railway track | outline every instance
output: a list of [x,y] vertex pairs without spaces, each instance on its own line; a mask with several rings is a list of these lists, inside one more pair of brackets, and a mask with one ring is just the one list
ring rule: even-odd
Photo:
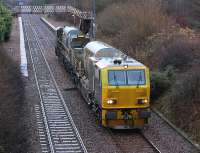
[[46,149],[43,149],[42,152],[60,153],[64,152],[83,153],[87,153],[86,147],[85,147],[77,129],[74,123],[60,91],[51,70],[49,65],[44,55],[43,50],[42,44],[40,43],[38,35],[34,25],[31,21],[28,16],[24,15],[23,18],[23,24],[26,40],[26,45],[29,50],[32,64],[35,77],[36,85],[38,90],[40,101],[40,105],[37,109],[37,115],[40,116],[39,109],[41,113],[41,119],[40,126],[44,126],[44,131],[39,132],[41,142],[41,146],[47,145]]

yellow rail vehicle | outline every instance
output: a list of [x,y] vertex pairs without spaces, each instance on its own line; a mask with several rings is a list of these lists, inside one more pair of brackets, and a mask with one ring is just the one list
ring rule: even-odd
[[114,128],[141,128],[148,123],[148,118],[150,117],[149,106],[149,94],[150,90],[149,79],[149,73],[148,69],[144,66],[136,66],[124,62],[117,66],[110,65],[106,67],[101,70],[102,75],[102,125]]
[[[105,57],[100,56],[100,52],[105,56],[106,52],[105,46],[101,46],[101,42],[90,42],[85,48],[91,44],[99,48],[99,52],[95,54],[99,54],[97,58],[93,59],[94,62],[89,63],[91,72],[92,70],[92,65],[94,65],[94,85],[91,81],[91,86],[93,86],[94,96],[95,102],[100,109],[100,114],[101,122],[103,126],[118,129],[137,128],[141,128],[148,123],[148,118],[150,117],[149,106],[150,88],[149,71],[147,67],[137,61],[122,54],[117,50],[113,48],[111,49],[115,50],[113,56],[110,52],[110,57]],[[92,60],[90,59],[86,61]]]
[[[98,116],[102,126],[118,129],[122,129],[143,128],[147,123],[150,116],[149,105],[150,89],[149,70],[146,66],[139,62],[127,56],[117,49],[105,43],[97,41],[93,41],[88,43],[88,38],[80,37],[73,35],[70,35],[74,38],[61,38],[59,35],[56,48],[56,54],[63,59],[63,63],[69,68],[70,66],[70,72],[77,85],[88,104],[90,104]],[[65,40],[68,40],[67,45],[65,45]],[[78,45],[78,49],[76,44],[85,44],[83,45]],[[64,32],[63,36],[67,34]]]

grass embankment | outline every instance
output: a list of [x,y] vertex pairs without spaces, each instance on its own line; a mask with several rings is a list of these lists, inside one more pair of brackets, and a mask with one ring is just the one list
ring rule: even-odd
[[16,63],[14,63],[12,59],[6,55],[6,50],[2,46],[3,41],[9,39],[11,29],[12,25],[12,19],[11,14],[0,2],[0,59],[0,153],[6,153],[10,152],[14,153],[21,152],[27,152],[26,147],[27,149],[26,143],[25,145],[26,139],[26,131],[24,121],[22,121],[24,114],[23,115],[24,103],[24,87],[20,72],[19,67]]

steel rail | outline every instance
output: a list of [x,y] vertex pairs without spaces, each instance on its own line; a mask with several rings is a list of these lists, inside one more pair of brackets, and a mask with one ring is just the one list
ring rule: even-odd
[[150,140],[146,137],[144,133],[141,132],[141,136],[148,142],[157,153],[161,153],[161,152],[157,146]]
[[[65,130],[65,133],[71,133],[76,137],[77,143],[72,145],[80,145],[80,149],[76,151],[77,150],[72,150],[70,151],[77,152],[82,152],[87,153],[87,151],[80,136],[71,116],[69,111],[62,96],[61,92],[59,89],[52,72],[43,52],[42,45],[40,42],[38,37],[36,31],[33,26],[29,23],[28,27],[24,27],[26,34],[27,39],[31,57],[31,61],[32,61],[35,78],[40,98],[40,102],[42,111],[43,118],[47,134],[51,153],[58,152],[55,150],[59,149],[55,146],[57,145],[58,146],[58,144],[55,144],[54,139],[53,132],[58,132],[55,134],[57,137],[57,133],[59,136],[59,132],[64,132],[62,131],[55,130],[55,125],[51,126],[50,120],[55,120],[57,123],[56,118],[58,118],[57,113],[64,117],[62,121],[63,129],[71,128],[71,132],[66,132]],[[43,73],[37,70],[37,66],[40,68],[41,65],[36,64],[39,64],[34,62],[34,58],[36,58],[35,60],[40,57],[34,57],[34,53],[35,49],[38,49],[38,54],[41,54],[43,61],[45,65],[42,65],[46,67],[46,69],[47,69],[45,75],[49,75],[46,77],[52,80],[44,80],[51,84],[47,84],[48,86],[52,85],[55,89],[52,88],[52,90],[55,90],[53,97],[57,99],[57,104],[59,100],[59,106],[60,107],[56,108],[51,108],[49,112],[48,111],[50,103],[47,105],[44,99],[44,98],[48,98],[51,96],[44,97],[45,92],[42,92],[41,84],[40,81],[45,81],[37,79],[40,77],[42,78],[45,76],[39,76],[39,73]],[[71,144],[60,144],[59,145],[61,145],[61,150],[63,147],[63,150],[68,148],[69,150],[69,145]],[[64,126],[65,120],[68,120],[69,120],[67,124],[68,127]],[[34,48],[30,43],[32,40],[36,46]],[[64,114],[59,112],[65,110]],[[27,32],[28,28],[30,29],[29,33]],[[59,109],[60,110],[56,113],[57,109]],[[51,112],[52,109],[54,113]],[[30,39],[31,37],[32,35],[32,39]],[[67,138],[65,134],[64,136]],[[46,74],[46,73],[50,73],[48,74]],[[48,99],[51,100],[53,99]],[[73,147],[76,148],[78,147]]]

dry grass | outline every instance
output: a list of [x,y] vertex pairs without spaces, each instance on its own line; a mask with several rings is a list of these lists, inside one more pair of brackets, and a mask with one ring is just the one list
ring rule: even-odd
[[167,16],[162,10],[162,4],[157,0],[143,0],[141,1],[135,0],[124,3],[120,3],[114,4],[106,8],[103,12],[99,14],[98,19],[98,36],[103,39],[109,42],[113,45],[125,51],[129,55],[136,57],[137,52],[140,51],[145,42],[147,38],[154,34],[160,32],[164,28],[168,26],[169,20]]
[[25,145],[26,138],[25,137],[24,131],[26,131],[24,126],[22,123],[21,118],[24,114],[22,112],[23,107],[24,103],[24,88],[19,69],[16,65],[9,57],[5,55],[5,49],[4,51],[2,47],[0,47],[0,94],[1,92],[0,101],[0,144],[3,144],[3,149],[0,150],[4,150],[6,152],[13,152],[11,153],[20,152],[25,152],[27,151]]

